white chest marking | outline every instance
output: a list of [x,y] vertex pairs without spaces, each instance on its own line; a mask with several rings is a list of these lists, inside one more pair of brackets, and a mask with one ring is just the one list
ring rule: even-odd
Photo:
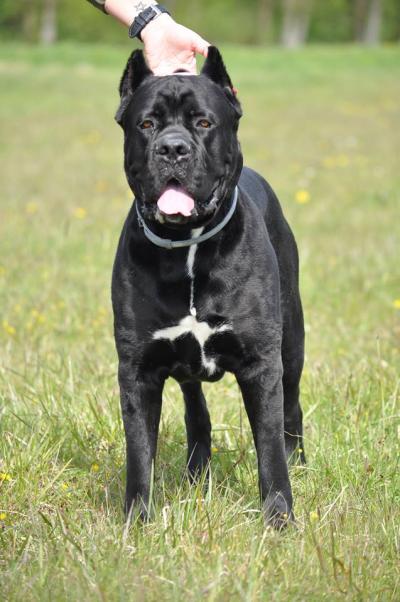
[[[196,309],[194,305],[194,265],[195,257],[198,245],[191,245],[189,249],[187,260],[187,272],[191,280],[190,289],[190,305],[189,309],[192,316],[196,316]],[[201,235],[204,229],[202,226],[201,228],[193,229],[191,232],[191,237],[196,238]]]
[[[187,260],[187,271],[189,276],[193,279],[194,277],[194,270],[193,272],[195,255],[196,253],[198,244],[189,247],[189,250]],[[191,238],[195,238],[199,237],[202,233],[204,229],[202,226],[201,228],[193,229],[191,232]]]
[[204,350],[204,346],[209,337],[214,334],[230,330],[230,326],[226,325],[212,327],[206,322],[199,322],[194,315],[189,315],[180,320],[178,325],[158,330],[153,334],[153,339],[166,339],[173,341],[182,335],[190,333],[196,338],[200,346],[202,363],[209,373],[212,374],[216,368],[216,364],[214,360],[206,357]]
[[[199,322],[196,317],[197,313],[194,303],[194,281],[195,277],[194,270],[194,265],[195,257],[198,245],[192,245],[189,249],[186,266],[188,275],[190,278],[190,303],[189,307],[190,315],[183,317],[177,325],[161,329],[154,332],[153,339],[166,339],[173,341],[181,336],[189,333],[193,335],[200,345],[201,360],[204,367],[210,375],[214,373],[217,367],[214,359],[205,357],[204,346],[206,342],[211,335],[232,329],[229,325],[224,325],[212,327],[205,321]],[[192,239],[200,236],[204,228],[193,229],[191,233]]]

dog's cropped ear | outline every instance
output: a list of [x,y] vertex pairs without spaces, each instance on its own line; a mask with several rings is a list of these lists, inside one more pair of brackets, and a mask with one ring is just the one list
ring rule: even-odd
[[134,50],[129,58],[120,82],[119,89],[120,96],[121,98],[120,105],[115,116],[116,121],[121,125],[123,115],[131,99],[134,92],[147,76],[153,75],[145,61],[143,53],[141,50]]
[[237,92],[232,83],[225,66],[221,55],[218,49],[214,46],[209,46],[206,60],[200,73],[212,80],[213,82],[222,87],[228,100],[235,110],[236,113],[239,118],[242,116],[242,111],[241,106],[236,96]]

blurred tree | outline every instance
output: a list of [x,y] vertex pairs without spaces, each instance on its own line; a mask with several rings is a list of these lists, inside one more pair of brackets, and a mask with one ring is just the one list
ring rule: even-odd
[[367,21],[365,29],[363,38],[363,42],[369,45],[373,45],[379,43],[380,39],[381,28],[382,14],[382,4],[381,0],[371,0],[368,13]]
[[355,0],[350,4],[353,4],[354,34],[356,41],[369,45],[374,45],[378,44],[380,40],[382,16],[382,0]]
[[[163,0],[176,20],[193,29],[211,42],[220,44],[228,42],[238,44],[262,44],[279,41],[290,47],[297,46],[307,41],[330,43],[356,41],[369,44],[379,42],[380,38],[386,41],[400,41],[400,0],[279,0]],[[26,41],[51,43],[54,39],[114,43],[132,45],[121,25],[94,8],[85,0],[0,0],[0,38],[5,39],[22,39]]]
[[58,36],[57,23],[57,0],[43,0],[41,20],[40,39],[42,43],[48,45],[52,44],[56,41]]
[[312,0],[282,0],[283,8],[283,17],[281,37],[281,44],[288,48],[295,48],[305,43],[308,36],[312,6]]

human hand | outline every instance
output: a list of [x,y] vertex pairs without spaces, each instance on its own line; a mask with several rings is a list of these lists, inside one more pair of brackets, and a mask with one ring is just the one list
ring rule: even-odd
[[159,76],[171,74],[180,69],[187,71],[192,74],[196,74],[196,53],[201,54],[206,58],[209,44],[197,34],[191,30],[175,22],[168,14],[164,13],[149,23],[141,32],[141,37],[144,43],[144,50],[147,62],[149,67],[154,74]]

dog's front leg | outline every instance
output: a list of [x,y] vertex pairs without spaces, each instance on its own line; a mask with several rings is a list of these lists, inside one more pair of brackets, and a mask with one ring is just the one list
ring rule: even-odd
[[149,504],[152,469],[156,453],[157,441],[161,409],[163,382],[147,382],[140,378],[132,371],[131,367],[120,364],[119,369],[119,377],[121,397],[121,407],[126,439],[127,468],[126,483],[125,512],[129,515],[138,512],[145,521],[149,516]]
[[293,518],[292,509],[292,496],[285,453],[284,437],[282,372],[280,354],[246,370],[244,374],[237,375],[238,383],[241,389],[246,409],[251,426],[257,452],[258,462],[260,491],[266,519],[268,523],[279,529],[283,527]]

